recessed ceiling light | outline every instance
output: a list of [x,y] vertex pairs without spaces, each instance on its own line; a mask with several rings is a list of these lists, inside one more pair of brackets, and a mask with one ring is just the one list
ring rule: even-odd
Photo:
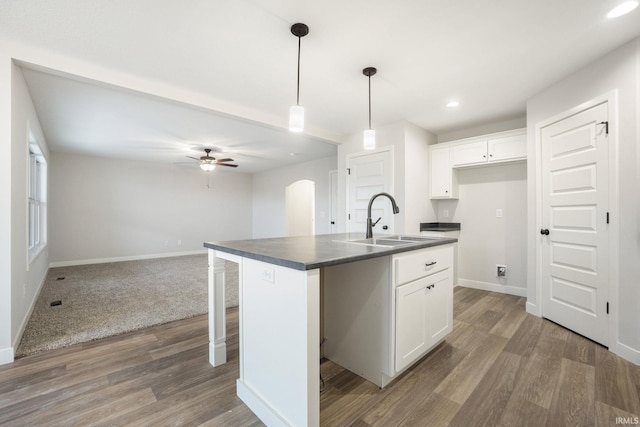
[[636,8],[639,4],[639,2],[635,0],[627,1],[617,6],[610,11],[607,15],[608,18],[615,18],[626,14],[630,12]]
[[447,107],[452,108],[458,107],[460,105],[459,101],[451,101],[446,104]]

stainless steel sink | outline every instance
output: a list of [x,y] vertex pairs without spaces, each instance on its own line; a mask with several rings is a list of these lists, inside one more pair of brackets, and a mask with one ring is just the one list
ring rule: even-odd
[[397,235],[391,235],[387,236],[383,236],[372,238],[363,239],[345,240],[340,242],[375,246],[398,246],[407,245],[429,241],[438,240],[438,238],[428,237],[409,236]]

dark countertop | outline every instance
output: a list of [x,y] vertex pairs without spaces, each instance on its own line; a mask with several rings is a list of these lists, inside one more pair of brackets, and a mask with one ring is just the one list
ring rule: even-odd
[[[399,246],[372,246],[360,244],[340,242],[344,240],[364,239],[364,233],[342,233],[311,236],[287,237],[228,241],[218,242],[205,242],[204,247],[302,271],[378,257],[429,247],[458,242],[456,238],[428,238],[415,236],[419,239],[426,239],[420,242]],[[385,237],[383,234],[374,234],[375,238]]]
[[420,231],[435,231],[442,232],[457,231],[461,230],[461,223],[443,222],[432,222],[430,223],[420,223]]

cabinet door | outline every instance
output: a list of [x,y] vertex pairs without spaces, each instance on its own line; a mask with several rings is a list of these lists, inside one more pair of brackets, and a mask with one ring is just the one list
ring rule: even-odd
[[409,365],[428,349],[429,341],[427,326],[427,307],[426,294],[428,282],[427,278],[423,278],[396,288],[396,320],[395,367],[396,371],[400,371]]
[[427,285],[427,291],[426,295],[427,301],[427,341],[430,348],[453,330],[453,317],[452,308],[453,290],[451,277],[448,273],[446,276],[441,276],[439,279],[434,277]]
[[485,163],[487,162],[487,143],[486,139],[481,141],[473,142],[452,146],[452,166],[460,166]]
[[431,198],[448,198],[453,197],[451,186],[452,184],[452,174],[450,162],[450,150],[449,146],[444,148],[435,148],[430,151],[431,183]]
[[491,139],[489,139],[488,144],[489,162],[495,162],[511,160],[526,159],[527,151],[526,134],[522,134],[513,136]]

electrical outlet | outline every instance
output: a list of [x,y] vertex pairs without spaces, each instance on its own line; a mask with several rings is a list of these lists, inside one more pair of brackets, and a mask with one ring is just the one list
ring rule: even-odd
[[261,276],[262,280],[272,283],[274,283],[275,279],[275,273],[274,269],[270,268],[264,268],[261,273]]
[[507,267],[504,265],[496,265],[496,271],[497,277],[506,277],[506,275]]
[[448,218],[449,216],[449,211],[445,209],[444,211],[443,209],[443,216],[444,218]]
[[181,246],[182,242],[181,240],[178,240],[177,243],[178,246]]

